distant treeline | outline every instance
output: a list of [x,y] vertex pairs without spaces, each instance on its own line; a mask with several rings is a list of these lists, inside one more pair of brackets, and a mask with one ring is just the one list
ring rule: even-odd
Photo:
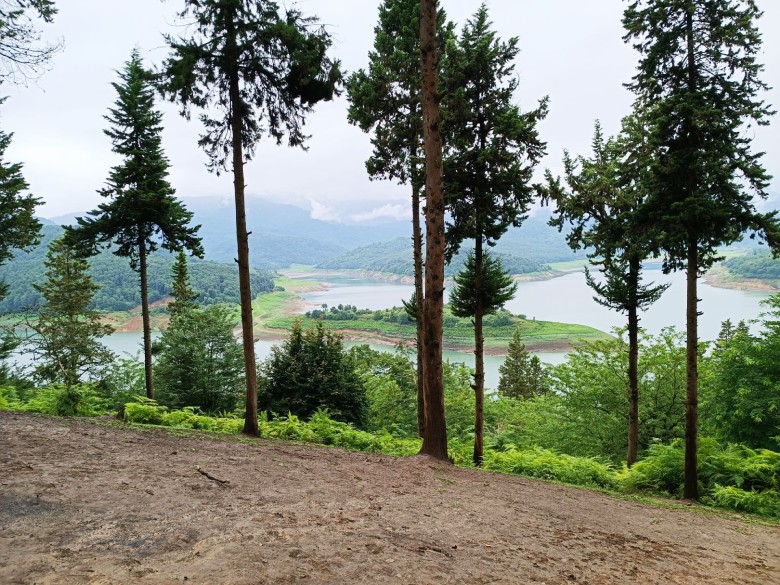
[[[42,283],[45,279],[44,259],[49,243],[61,235],[63,230],[60,226],[43,226],[40,244],[30,251],[18,253],[12,261],[0,267],[0,279],[6,283],[9,289],[8,296],[0,302],[0,312],[5,313],[19,312],[36,306],[41,302],[40,294],[32,287],[33,283]],[[138,274],[131,269],[126,259],[117,257],[108,250],[90,259],[90,272],[96,284],[101,286],[94,298],[94,308],[101,311],[118,311],[130,309],[140,304],[140,291],[138,283]],[[235,265],[190,259],[190,270],[192,286],[199,295],[198,303],[205,305],[220,303],[238,304],[239,300],[238,273]],[[169,295],[171,284],[171,272],[174,256],[166,251],[159,251],[150,256],[148,268],[150,303],[162,299]],[[272,273],[260,270],[251,270],[251,284],[253,293],[267,292],[273,289]]]
[[759,251],[744,256],[740,256],[728,259],[725,263],[726,268],[734,275],[743,278],[768,279],[780,279],[780,259],[773,259],[769,252]]
[[[411,241],[406,238],[398,238],[393,240],[358,248],[319,264],[317,268],[335,270],[361,270],[394,274],[413,277],[414,271]],[[496,255],[501,259],[504,269],[511,274],[524,274],[549,271],[549,266],[517,255],[498,252]],[[466,255],[464,251],[454,258],[450,264],[445,268],[445,272],[449,277],[462,270]]]

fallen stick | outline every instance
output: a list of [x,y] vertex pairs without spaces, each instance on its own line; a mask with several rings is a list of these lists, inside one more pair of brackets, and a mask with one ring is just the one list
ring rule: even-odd
[[210,474],[204,470],[199,466],[195,466],[196,470],[201,474],[210,480],[214,481],[224,486],[230,483],[229,480],[223,480],[215,477]]

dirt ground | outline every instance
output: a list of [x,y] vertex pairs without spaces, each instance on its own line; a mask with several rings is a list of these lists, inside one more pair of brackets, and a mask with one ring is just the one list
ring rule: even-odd
[[111,427],[84,420],[66,420],[0,412],[0,583],[202,583],[225,584],[346,583],[438,583],[721,584],[780,584],[780,529],[685,509],[649,506],[596,493],[513,477],[455,468],[426,458],[398,459],[276,442],[221,440]]

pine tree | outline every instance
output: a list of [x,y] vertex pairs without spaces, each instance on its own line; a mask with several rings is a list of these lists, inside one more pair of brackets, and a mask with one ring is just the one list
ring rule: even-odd
[[494,313],[513,297],[517,289],[517,285],[509,275],[505,273],[499,259],[486,252],[482,257],[482,266],[478,268],[476,255],[469,251],[463,270],[454,277],[455,286],[450,297],[450,307],[455,316],[473,319],[475,337],[475,357],[476,365],[473,388],[475,392],[475,437],[473,459],[474,465],[481,466],[483,457],[484,423],[484,358],[483,351],[484,339],[482,331],[482,316]]
[[476,303],[474,311],[476,369],[475,380],[476,405],[475,464],[480,464],[482,457],[482,426],[484,397],[483,318],[486,308],[480,303],[489,296],[479,292],[487,285],[487,263],[484,245],[493,246],[510,225],[519,226],[537,193],[531,182],[534,168],[544,154],[546,146],[539,138],[536,124],[547,115],[547,98],[543,99],[536,110],[524,114],[512,102],[519,83],[514,73],[514,60],[518,52],[516,37],[502,43],[491,28],[487,9],[484,3],[465,26],[458,40],[447,45],[442,86],[447,98],[446,116],[443,120],[447,146],[445,165],[447,204],[450,220],[447,226],[447,257],[451,260],[466,239],[474,239],[474,285]]
[[192,289],[186,256],[183,250],[180,250],[172,267],[172,289],[170,293],[173,298],[167,307],[172,322],[172,320],[190,310],[196,306],[196,301],[199,295]]
[[751,124],[765,125],[771,112],[759,95],[768,88],[759,78],[763,68],[756,60],[762,41],[755,22],[761,15],[753,0],[632,0],[624,14],[625,40],[632,43],[640,55],[638,70],[629,87],[636,95],[636,110],[647,120],[650,145],[655,154],[647,161],[649,198],[644,212],[649,224],[663,229],[659,246],[664,255],[664,271],[687,270],[687,386],[684,497],[694,499],[698,497],[697,467],[698,417],[698,278],[718,260],[717,248],[739,240],[748,229],[766,239],[775,250],[780,246],[780,226],[775,213],[759,214],[752,201],[752,193],[765,198],[769,177],[760,162],[761,155],[753,153],[746,130]]
[[522,342],[519,328],[517,328],[508,347],[508,354],[504,362],[499,368],[500,378],[497,390],[500,396],[516,399],[529,399],[549,392],[549,382],[547,373],[539,357],[529,353]]
[[138,51],[134,50],[129,60],[119,75],[121,82],[112,84],[117,93],[117,100],[106,118],[111,127],[103,132],[112,140],[113,151],[122,157],[122,162],[111,169],[106,187],[100,194],[110,200],[89,213],[87,218],[77,218],[78,226],[69,229],[66,236],[69,241],[95,255],[102,247],[115,244],[114,254],[129,259],[131,267],[138,272],[140,279],[146,388],[147,398],[154,398],[152,366],[151,328],[148,295],[148,256],[159,247],[169,250],[186,249],[202,257],[203,251],[197,233],[198,227],[190,227],[192,215],[174,195],[175,191],[168,181],[168,161],[161,146],[162,114],[154,109],[154,92],[151,73],[144,68]]
[[424,140],[426,199],[425,213],[426,253],[425,265],[423,337],[425,363],[423,368],[425,380],[425,423],[421,453],[444,461],[448,461],[447,434],[444,401],[443,368],[442,362],[445,246],[445,205],[443,179],[443,150],[440,124],[437,39],[436,34],[438,13],[436,0],[420,0],[420,39],[423,133]]
[[[0,265],[6,262],[14,256],[14,249],[26,249],[38,243],[38,235],[41,227],[34,215],[35,207],[40,203],[39,199],[29,194],[24,194],[29,186],[22,174],[22,165],[18,163],[9,163],[5,161],[5,153],[11,142],[13,135],[0,131]],[[0,281],[0,300],[7,294],[7,287]],[[0,105],[5,101],[0,98]]]
[[639,440],[639,313],[658,300],[669,285],[642,284],[642,262],[653,253],[654,234],[643,223],[647,193],[642,178],[637,172],[645,167],[636,163],[638,158],[648,158],[644,129],[634,117],[624,119],[622,134],[616,139],[604,140],[600,125],[596,124],[592,144],[593,158],[578,157],[574,159],[566,153],[564,161],[566,188],[547,174],[549,189],[547,194],[557,205],[552,223],[561,230],[568,225],[571,229],[566,238],[572,249],[587,248],[591,264],[597,267],[604,277],[603,282],[597,281],[586,268],[586,282],[596,293],[595,300],[601,305],[627,314],[629,345],[628,376],[629,417],[627,463],[630,467],[637,461]]
[[183,115],[188,118],[192,107],[204,110],[201,118],[206,130],[200,141],[209,156],[209,169],[217,172],[231,168],[233,174],[236,216],[237,258],[239,272],[246,387],[246,410],[244,434],[258,436],[257,409],[257,388],[249,262],[248,234],[246,226],[244,163],[252,158],[256,144],[266,133],[280,145],[286,133],[290,146],[303,146],[307,137],[302,130],[305,119],[319,101],[332,99],[341,81],[341,73],[338,61],[333,61],[326,55],[332,41],[324,28],[315,28],[316,19],[304,16],[296,9],[289,9],[281,15],[278,4],[270,0],[185,0],[185,7],[179,16],[194,19],[193,36],[187,40],[166,36],[171,52],[162,69],[160,87],[161,93],[180,104]]
[[[375,150],[365,164],[370,177],[394,180],[411,186],[415,291],[414,297],[416,314],[413,320],[417,324],[418,430],[422,437],[424,426],[423,320],[422,313],[424,296],[423,289],[422,234],[420,223],[420,199],[425,177],[422,147],[421,76],[419,55],[420,49],[420,0],[385,0],[379,7],[379,23],[375,28],[374,50],[370,52],[368,70],[359,70],[350,76],[347,83],[348,98],[350,102],[348,117],[350,123],[357,125],[365,132],[373,131],[372,144]],[[440,11],[438,17],[437,32],[441,46],[451,34],[451,25],[445,24],[446,16]]]
[[4,0],[0,5],[0,83],[4,79],[23,82],[41,73],[54,53],[62,49],[62,42],[43,46],[37,45],[41,35],[34,25],[34,18],[39,18],[46,23],[51,23],[57,11],[53,0]]
[[112,326],[101,324],[99,314],[90,308],[94,292],[99,288],[88,275],[89,263],[62,239],[51,242],[45,261],[46,271],[46,283],[34,286],[44,299],[44,304],[39,310],[37,317],[27,316],[26,325],[36,334],[26,340],[34,359],[33,375],[42,382],[62,383],[69,387],[76,385],[88,378],[95,379],[100,378],[104,369],[113,359],[113,354],[97,340],[113,332]]
[[368,406],[365,389],[355,370],[355,365],[349,355],[345,353],[341,336],[324,328],[321,321],[313,328],[303,332],[299,321],[295,321],[290,337],[282,346],[273,346],[271,355],[262,368],[264,374],[262,398],[263,403],[270,412],[284,415],[290,413],[303,418],[308,418],[320,409],[327,409],[334,419],[363,426],[366,421]]

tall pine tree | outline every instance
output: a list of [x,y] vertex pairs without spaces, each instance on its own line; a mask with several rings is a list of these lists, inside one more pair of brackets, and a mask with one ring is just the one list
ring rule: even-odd
[[547,115],[547,98],[543,99],[537,109],[524,113],[512,102],[519,83],[514,73],[514,61],[518,53],[516,37],[502,43],[491,28],[487,9],[484,3],[465,26],[458,40],[448,44],[442,86],[447,98],[444,125],[447,145],[445,163],[447,202],[450,220],[447,226],[447,256],[450,260],[466,239],[474,239],[474,274],[475,300],[474,313],[476,371],[475,375],[476,421],[474,461],[479,465],[482,459],[482,439],[484,394],[483,317],[487,308],[482,301],[487,299],[485,272],[487,268],[484,245],[493,246],[510,226],[519,226],[525,218],[525,213],[537,194],[531,182],[534,168],[545,153],[546,144],[538,138],[537,123]]
[[627,463],[630,467],[637,461],[639,440],[639,313],[658,300],[669,285],[642,284],[642,263],[652,252],[654,233],[643,222],[647,195],[640,171],[646,167],[636,161],[649,158],[644,129],[634,117],[624,119],[622,134],[616,139],[604,139],[600,125],[596,124],[592,144],[593,156],[572,158],[567,152],[564,158],[566,189],[548,173],[549,194],[557,206],[551,223],[559,228],[571,227],[566,239],[573,250],[587,248],[590,261],[603,274],[603,281],[596,280],[586,269],[586,281],[596,293],[595,299],[599,304],[626,314],[629,340],[628,383],[629,425],[627,446]]
[[236,218],[237,258],[239,273],[246,386],[246,409],[244,434],[258,436],[257,409],[257,385],[249,263],[248,233],[246,225],[244,164],[252,158],[256,144],[266,133],[280,145],[286,134],[290,146],[303,146],[307,137],[302,130],[305,119],[319,101],[332,99],[341,81],[340,64],[327,56],[331,41],[329,34],[312,17],[304,17],[297,9],[291,8],[280,14],[279,5],[271,0],[185,0],[185,7],[179,16],[193,21],[193,34],[189,39],[166,37],[172,51],[162,68],[160,88],[164,95],[180,104],[184,116],[188,118],[192,107],[204,110],[201,119],[206,129],[199,143],[209,155],[209,169],[217,172],[230,168],[233,174]]
[[159,247],[169,250],[186,249],[201,257],[203,253],[197,233],[198,227],[189,226],[192,216],[174,196],[175,192],[168,181],[168,161],[161,146],[162,114],[154,109],[154,92],[151,73],[144,68],[138,51],[134,50],[129,61],[119,75],[121,81],[112,84],[117,93],[117,100],[106,118],[111,127],[103,132],[112,140],[113,151],[122,157],[122,161],[110,171],[106,187],[100,194],[110,200],[90,212],[86,218],[77,218],[78,226],[68,230],[67,239],[94,254],[102,247],[114,244],[114,254],[129,259],[131,267],[139,273],[141,292],[146,393],[150,399],[154,396],[152,369],[151,338],[147,268],[149,254]]
[[662,228],[663,236],[659,243],[666,271],[681,270],[687,271],[687,383],[684,497],[698,498],[697,467],[698,417],[698,278],[718,260],[717,247],[738,241],[748,229],[767,240],[775,250],[780,244],[780,226],[775,213],[758,214],[751,196],[765,197],[769,179],[758,154],[751,152],[751,142],[746,131],[751,124],[764,125],[771,112],[759,95],[768,87],[759,79],[763,67],[756,60],[762,41],[755,22],[761,15],[754,0],[633,0],[624,13],[625,38],[640,54],[638,70],[629,87],[636,95],[636,109],[648,123],[648,136],[654,155],[647,161],[649,197],[644,214],[650,224]]
[[170,293],[173,299],[167,307],[171,320],[185,313],[196,306],[195,302],[199,295],[192,290],[186,255],[183,250],[179,250],[176,260],[172,266],[172,281]]
[[420,42],[423,130],[425,162],[426,200],[425,212],[426,234],[423,335],[425,364],[423,369],[425,380],[425,423],[421,452],[440,460],[448,460],[446,420],[445,416],[442,354],[443,346],[444,267],[445,263],[445,206],[443,176],[443,152],[439,103],[439,87],[437,38],[436,34],[438,15],[436,0],[420,0]]
[[[369,54],[369,66],[354,73],[348,79],[347,88],[350,105],[348,116],[350,123],[357,125],[365,132],[373,131],[372,142],[374,149],[365,166],[370,177],[392,180],[411,186],[413,246],[415,289],[414,295],[417,330],[417,352],[418,430],[421,436],[424,428],[423,318],[422,311],[424,298],[423,289],[422,232],[420,224],[420,201],[425,179],[422,146],[421,77],[419,56],[420,0],[385,0],[379,7],[379,22],[375,28],[374,48]],[[439,11],[437,33],[442,45],[451,33],[451,25],[445,24],[445,15]]]

